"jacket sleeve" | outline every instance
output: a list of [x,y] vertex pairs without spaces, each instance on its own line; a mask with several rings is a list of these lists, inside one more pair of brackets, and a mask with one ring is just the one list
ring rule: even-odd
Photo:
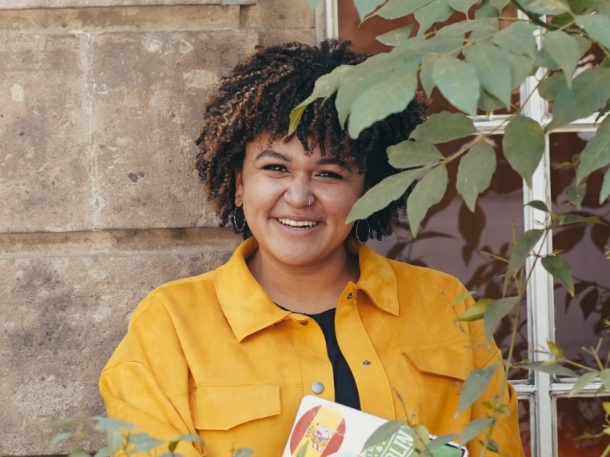
[[[488,367],[495,364],[499,365],[486,390],[471,407],[471,421],[490,416],[492,412],[485,403],[496,404],[497,400],[501,395],[501,403],[504,407],[504,413],[499,414],[492,433],[491,438],[498,446],[500,456],[507,457],[524,457],[524,452],[520,435],[517,405],[518,401],[515,389],[506,379],[501,351],[497,347],[493,339],[488,343],[486,339],[483,320],[479,320],[468,323],[468,331],[472,339],[475,365],[475,369]],[[485,430],[478,438],[471,441],[468,445],[469,452],[471,457],[478,457],[482,455],[486,457],[498,456],[498,454],[489,450],[482,454],[482,443],[486,438],[489,430]],[[469,296],[466,300],[466,307],[471,306],[474,301]]]
[[[188,366],[180,342],[180,338],[168,313],[157,294],[153,292],[138,306],[130,322],[127,334],[117,348],[101,374],[99,385],[102,398],[106,407],[108,416],[134,424],[139,431],[146,432],[157,439],[170,440],[182,434],[196,434],[190,414],[188,391]],[[176,451],[188,457],[196,457],[202,455],[204,449],[197,443],[181,442]],[[159,453],[168,450],[165,444],[158,449]]]

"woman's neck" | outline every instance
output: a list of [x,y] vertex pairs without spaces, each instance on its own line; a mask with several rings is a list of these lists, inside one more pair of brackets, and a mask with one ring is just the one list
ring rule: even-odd
[[314,314],[336,307],[338,299],[349,281],[357,282],[359,275],[358,257],[344,250],[324,264],[309,268],[300,266],[294,267],[280,264],[273,259],[265,257],[258,249],[247,261],[248,267],[255,278],[275,303],[290,311],[303,313]]

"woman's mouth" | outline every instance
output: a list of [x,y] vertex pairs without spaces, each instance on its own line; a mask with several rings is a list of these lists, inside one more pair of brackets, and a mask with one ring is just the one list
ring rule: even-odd
[[281,218],[277,220],[283,225],[296,228],[305,229],[310,228],[318,224],[318,222],[314,221],[298,221],[287,219],[286,219]]

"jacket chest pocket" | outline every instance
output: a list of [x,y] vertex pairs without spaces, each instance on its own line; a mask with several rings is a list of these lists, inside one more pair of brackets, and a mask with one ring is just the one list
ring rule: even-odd
[[432,430],[439,426],[444,429],[447,425],[446,421],[451,422],[456,412],[459,401],[460,390],[469,373],[474,369],[472,353],[470,349],[466,347],[467,342],[458,342],[454,345],[426,348],[412,348],[403,351],[403,355],[408,359],[416,374],[421,394],[421,405],[423,409],[423,421]]
[[192,406],[194,426],[199,430],[207,430],[224,431],[229,430],[239,425],[280,414],[280,390],[279,386],[268,384],[249,384],[247,385],[230,385],[198,386],[192,398]]

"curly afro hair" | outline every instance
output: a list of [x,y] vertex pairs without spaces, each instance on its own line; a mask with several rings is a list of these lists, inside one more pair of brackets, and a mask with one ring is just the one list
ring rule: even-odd
[[[298,43],[258,48],[254,54],[235,67],[231,75],[220,80],[217,92],[206,105],[203,130],[197,141],[199,152],[196,158],[196,165],[210,202],[220,219],[222,228],[230,221],[235,205],[235,170],[240,168],[244,159],[246,145],[265,131],[275,140],[287,137],[290,111],[311,94],[316,80],[341,65],[357,65],[369,56],[352,51],[350,42],[329,40],[316,47]],[[308,153],[318,145],[322,155],[328,155],[365,174],[366,185],[371,187],[387,177],[400,171],[388,165],[386,147],[407,139],[412,130],[425,120],[428,103],[419,93],[403,112],[393,114],[363,131],[357,139],[352,139],[340,125],[333,96],[323,104],[320,99],[307,107],[295,133]],[[368,218],[372,237],[379,239],[392,233],[398,226],[399,210],[405,208],[407,194]]]

